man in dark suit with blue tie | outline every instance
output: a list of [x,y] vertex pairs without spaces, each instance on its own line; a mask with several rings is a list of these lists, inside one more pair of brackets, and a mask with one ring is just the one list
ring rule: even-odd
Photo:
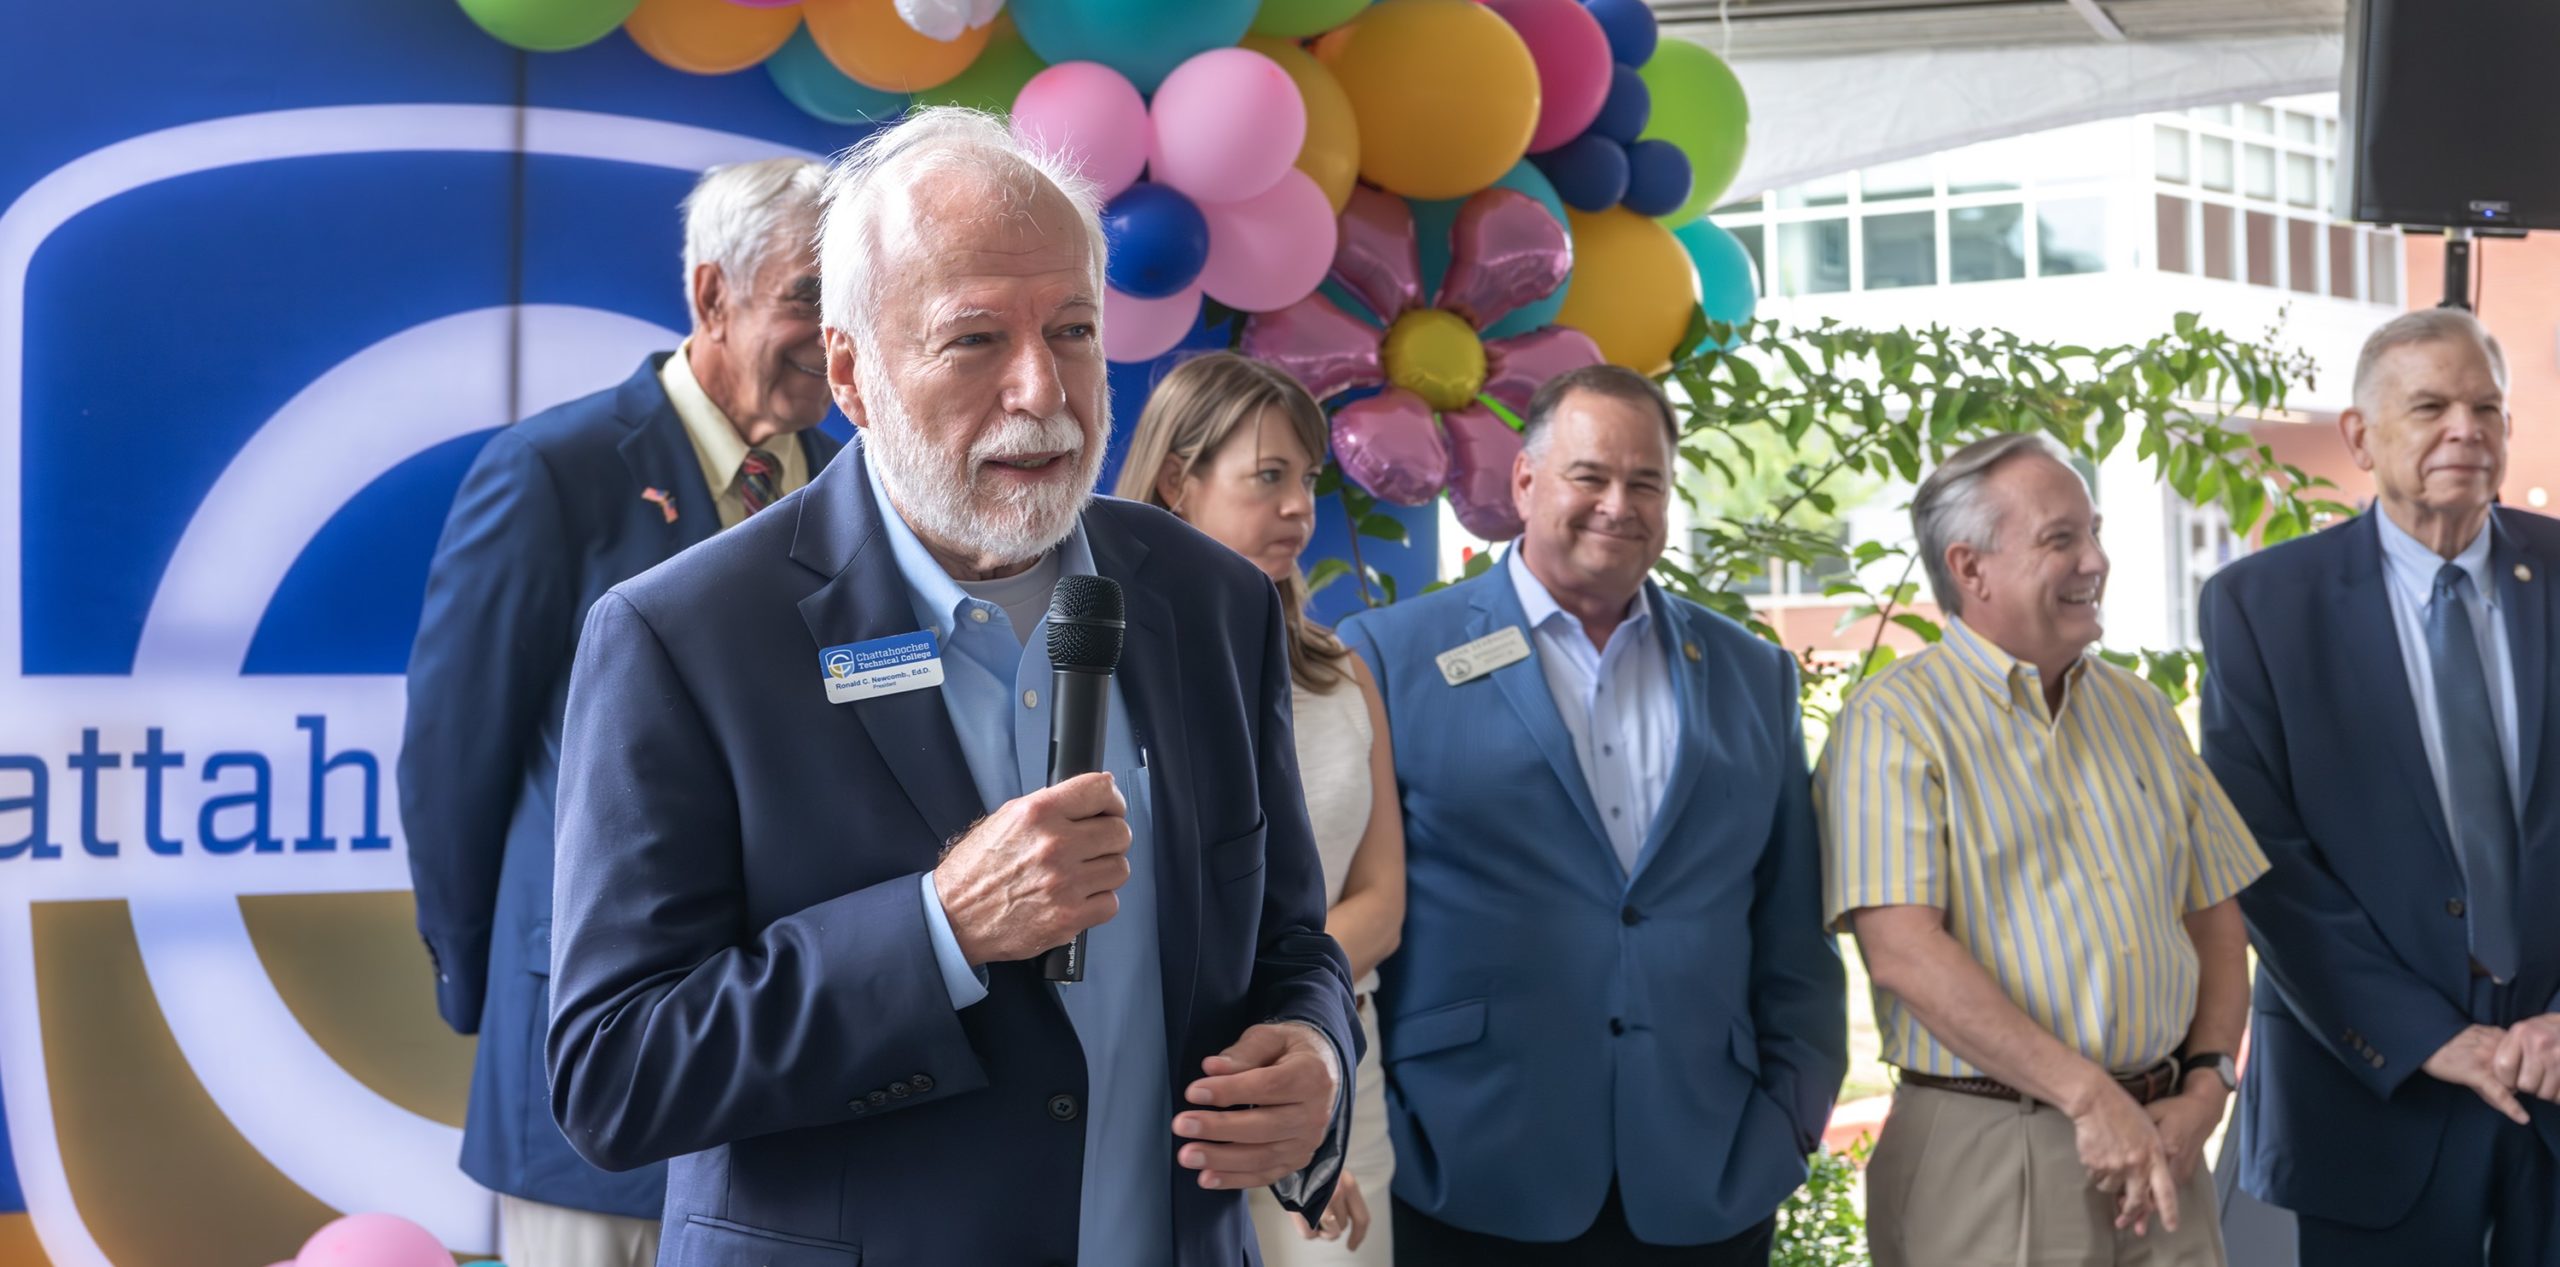
[[2503,353],[2469,313],[2444,308],[2395,318],[2367,340],[2340,430],[2357,464],[2374,475],[2378,505],[2354,520],[2240,561],[2213,578],[2204,593],[2203,755],[2271,859],[2272,871],[2239,898],[2261,961],[2239,1118],[2241,1184],[2256,1197],[2296,1212],[2304,1267],[2560,1262],[2560,1105],[2560,788],[2538,778],[2559,683],[2551,672],[2560,522],[2496,505],[2509,433]]
[[[856,146],[831,175],[821,239],[830,384],[864,444],[775,511],[610,591],[591,611],[572,679],[562,761],[549,1060],[555,1113],[580,1153],[613,1168],[670,1159],[663,1262],[670,1267],[1035,1264],[1149,1267],[1250,1261],[1246,1189],[1270,1184],[1292,1208],[1321,1212],[1338,1173],[1357,1040],[1346,960],[1321,929],[1325,893],[1289,739],[1289,662],[1278,595],[1255,566],[1155,508],[1091,497],[1107,434],[1103,241],[1092,187],[974,110],[923,109]],[[1099,770],[1044,788],[1052,698],[1044,610],[1062,576],[1116,580],[1127,610]],[[1089,933],[1082,980],[1045,980],[1040,956]]]
[[463,1145],[462,1169],[500,1195],[501,1244],[514,1267],[634,1267],[654,1261],[663,1168],[608,1174],[571,1151],[551,1117],[539,1048],[548,1015],[554,791],[571,657],[586,608],[610,586],[652,567],[802,486],[840,447],[814,428],[828,410],[813,234],[824,168],[806,160],[780,159],[711,169],[685,201],[685,262],[693,332],[675,352],[651,356],[622,385],[558,406],[496,433],[464,479],[437,550],[411,664],[399,790],[421,929],[435,965],[440,1010],[457,1032],[480,1035]]

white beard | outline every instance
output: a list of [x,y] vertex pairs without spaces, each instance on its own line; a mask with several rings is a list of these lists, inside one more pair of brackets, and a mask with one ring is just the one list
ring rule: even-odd
[[[867,365],[857,367],[858,383],[870,419],[863,436],[865,448],[898,512],[921,538],[1001,566],[1033,561],[1068,537],[1097,482],[1105,446],[1091,441],[1075,420],[1064,412],[1047,418],[1012,416],[980,438],[966,454],[952,453],[921,431],[896,391]],[[986,461],[1056,451],[1075,466],[1075,478],[1022,489],[984,492],[976,485],[979,468]],[[1108,435],[1108,398],[1098,432]]]

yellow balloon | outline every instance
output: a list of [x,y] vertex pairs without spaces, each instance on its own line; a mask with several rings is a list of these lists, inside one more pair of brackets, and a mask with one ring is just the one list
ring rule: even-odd
[[650,56],[674,69],[697,74],[724,74],[759,65],[787,42],[801,20],[798,6],[764,8],[743,6],[726,0],[643,0],[625,23],[626,33]]
[[1593,338],[1608,361],[1650,375],[1665,371],[1700,299],[1696,268],[1672,231],[1654,219],[1619,207],[1595,214],[1567,208],[1574,247],[1573,267],[1555,324],[1575,327]]
[[1342,85],[1357,120],[1362,177],[1402,197],[1439,200],[1464,196],[1493,184],[1522,159],[1540,113],[1540,90],[1535,63],[1522,40],[1500,16],[1473,0],[1384,0],[1316,43],[1315,52]]
[[1337,215],[1345,207],[1359,176],[1360,150],[1358,126],[1348,96],[1329,70],[1291,39],[1266,36],[1246,36],[1240,45],[1269,57],[1289,74],[1304,100],[1307,122],[1305,137],[1295,167],[1317,182]]
[[945,84],[969,68],[988,44],[994,24],[968,30],[952,42],[936,41],[916,32],[897,14],[892,0],[805,0],[801,8],[811,37],[827,60],[848,77],[868,87],[887,92],[919,92]]
[[1439,411],[1453,411],[1472,403],[1485,382],[1489,362],[1479,335],[1464,318],[1438,308],[1419,308],[1401,315],[1389,328],[1382,342],[1383,367],[1390,384],[1413,392]]

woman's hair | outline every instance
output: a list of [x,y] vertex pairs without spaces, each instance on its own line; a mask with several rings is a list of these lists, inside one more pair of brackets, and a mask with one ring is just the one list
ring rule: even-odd
[[[1293,430],[1311,458],[1320,464],[1327,451],[1327,427],[1321,408],[1292,377],[1273,367],[1231,352],[1212,352],[1179,364],[1153,389],[1136,426],[1116,486],[1116,495],[1173,510],[1158,491],[1167,458],[1175,462],[1177,481],[1187,481],[1219,448],[1241,432],[1250,443],[1256,420],[1271,409]],[[1328,692],[1349,678],[1348,650],[1331,631],[1306,615],[1307,592],[1303,573],[1294,570],[1278,584],[1288,636],[1293,681],[1311,691]]]

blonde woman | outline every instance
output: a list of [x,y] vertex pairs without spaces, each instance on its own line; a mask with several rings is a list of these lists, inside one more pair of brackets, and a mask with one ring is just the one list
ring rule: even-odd
[[1385,1216],[1394,1159],[1387,1132],[1374,1002],[1378,966],[1398,945],[1405,904],[1404,841],[1385,713],[1368,667],[1304,612],[1305,586],[1298,564],[1313,527],[1313,485],[1327,444],[1325,420],[1318,406],[1294,380],[1276,369],[1231,353],[1212,353],[1179,365],[1154,389],[1140,419],[1116,488],[1120,496],[1162,506],[1259,565],[1278,586],[1289,621],[1296,750],[1310,816],[1328,887],[1327,930],[1340,942],[1350,962],[1368,1052],[1358,1067],[1351,1137],[1340,1187],[1318,1230],[1285,1211],[1265,1189],[1251,1194],[1252,1212],[1266,1262],[1276,1267],[1310,1264],[1389,1265],[1393,1247]]

